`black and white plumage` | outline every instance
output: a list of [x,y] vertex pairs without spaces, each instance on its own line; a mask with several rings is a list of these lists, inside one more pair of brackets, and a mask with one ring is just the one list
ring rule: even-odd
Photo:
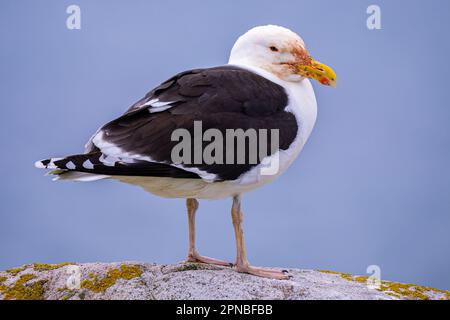
[[[50,167],[72,171],[113,176],[150,176],[176,178],[201,178],[205,176],[212,176],[211,182],[236,180],[255,165],[249,164],[196,164],[186,165],[184,169],[173,166],[171,159],[171,151],[179,141],[171,141],[172,132],[178,128],[188,129],[194,139],[194,121],[201,121],[203,130],[214,128],[225,134],[225,129],[268,129],[279,129],[280,149],[287,150],[297,136],[298,126],[294,115],[284,110],[288,102],[287,94],[282,87],[258,75],[241,68],[232,66],[225,66],[216,68],[192,70],[176,75],[150,92],[141,100],[130,108],[124,115],[102,127],[90,141],[85,154],[67,157],[53,162]],[[41,163],[48,167],[51,160],[46,160]],[[269,144],[266,149],[271,151]]]
[[[233,48],[228,65],[213,68],[190,70],[176,75],[155,88],[127,110],[123,115],[100,128],[88,142],[84,153],[62,158],[54,158],[37,162],[36,167],[52,169],[58,180],[91,181],[108,178],[140,186],[146,190],[159,196],[188,199],[188,208],[195,213],[196,206],[192,204],[192,199],[215,199],[233,196],[235,200],[242,194],[268,183],[284,172],[298,155],[310,134],[316,119],[316,102],[313,90],[308,78],[313,78],[326,85],[334,85],[336,80],[331,68],[314,61],[307,52],[303,40],[293,32],[282,27],[266,26],[252,29],[238,40]],[[258,159],[257,163],[231,164],[208,164],[203,161],[199,163],[177,164],[171,160],[171,152],[178,141],[172,141],[171,136],[175,129],[183,128],[190,132],[194,140],[194,121],[201,121],[202,130],[217,129],[225,136],[226,129],[264,129],[269,131],[276,128],[279,133],[279,149],[273,150],[267,144],[267,159]],[[262,161],[276,156],[280,164],[277,173],[270,175],[261,175]],[[224,143],[224,154],[236,150],[227,150]],[[248,270],[243,271],[262,275]]]

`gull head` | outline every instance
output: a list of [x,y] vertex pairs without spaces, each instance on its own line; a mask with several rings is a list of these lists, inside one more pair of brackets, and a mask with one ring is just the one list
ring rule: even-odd
[[317,61],[311,57],[302,38],[291,30],[283,27],[271,25],[256,27],[248,31],[237,40],[232,49],[229,61],[230,64],[261,68],[271,73],[282,80],[290,82],[299,82],[306,78],[310,78],[316,80],[322,84],[327,86],[336,87],[337,80],[335,72],[328,66]]

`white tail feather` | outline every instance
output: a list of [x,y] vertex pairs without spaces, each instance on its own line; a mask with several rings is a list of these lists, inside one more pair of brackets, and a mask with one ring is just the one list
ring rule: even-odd
[[93,174],[81,172],[67,172],[57,176],[52,180],[55,181],[68,180],[84,182],[89,182],[110,178],[110,176],[105,175]]

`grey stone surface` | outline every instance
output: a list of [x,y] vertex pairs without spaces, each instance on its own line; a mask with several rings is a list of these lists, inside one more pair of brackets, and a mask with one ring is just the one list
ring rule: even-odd
[[[60,265],[29,265],[6,271],[0,273],[0,299],[158,299],[283,299],[292,300],[324,299],[389,300],[415,297],[382,290],[370,289],[361,278],[352,279],[342,274],[310,270],[288,269],[291,280],[272,280],[239,273],[230,268],[199,264],[183,263],[172,265],[160,265],[148,263],[123,262],[121,263],[95,263]],[[429,292],[428,298],[437,299],[448,298],[449,294],[441,290],[421,289],[420,293]]]

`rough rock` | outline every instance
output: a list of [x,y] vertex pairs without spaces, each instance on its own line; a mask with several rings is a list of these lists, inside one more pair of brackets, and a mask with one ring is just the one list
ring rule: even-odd
[[262,278],[235,272],[231,268],[191,263],[181,263],[173,265],[163,265],[133,262],[123,262],[121,263],[97,263],[75,264],[68,263],[57,265],[39,264],[27,265],[0,273],[0,299],[45,299],[52,300],[135,299],[259,299],[263,300],[272,299],[302,300],[321,299],[382,300],[415,299],[450,299],[450,292],[427,287],[382,281],[378,288],[370,287],[367,283],[368,278],[327,271],[288,269],[291,279],[282,281]]

